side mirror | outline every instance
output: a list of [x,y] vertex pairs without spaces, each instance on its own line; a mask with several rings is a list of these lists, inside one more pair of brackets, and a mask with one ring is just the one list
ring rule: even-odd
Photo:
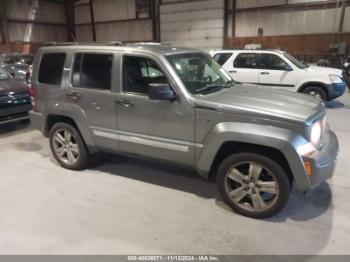
[[169,84],[156,84],[154,83],[149,85],[148,94],[150,99],[153,100],[172,100],[176,98],[176,96],[172,89],[170,88]]
[[285,65],[284,70],[287,71],[293,71],[293,70],[289,65]]

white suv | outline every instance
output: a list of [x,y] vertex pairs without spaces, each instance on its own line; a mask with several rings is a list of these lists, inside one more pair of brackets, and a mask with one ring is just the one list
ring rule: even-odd
[[346,88],[346,84],[342,75],[342,70],[338,69],[306,65],[291,55],[285,52],[277,50],[221,50],[219,51],[211,51],[210,53],[215,59],[237,82],[253,84],[261,86],[270,86],[317,96],[324,101],[330,101],[344,94]]

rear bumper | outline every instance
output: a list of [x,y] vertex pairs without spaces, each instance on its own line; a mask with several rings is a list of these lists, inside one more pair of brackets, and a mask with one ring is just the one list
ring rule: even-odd
[[336,164],[339,148],[338,140],[334,132],[328,129],[325,139],[325,143],[321,151],[314,152],[311,156],[302,158],[304,161],[308,161],[311,165],[312,175],[307,177],[308,181],[309,189],[312,189],[316,187],[333,176]]
[[32,127],[40,131],[43,131],[43,127],[42,114],[38,112],[30,111],[29,114]]

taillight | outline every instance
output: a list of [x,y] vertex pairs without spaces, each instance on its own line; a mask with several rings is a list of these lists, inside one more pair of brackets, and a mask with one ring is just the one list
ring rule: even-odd
[[29,93],[32,106],[32,108],[35,112],[36,110],[36,94],[33,84],[31,84],[33,83],[29,84]]

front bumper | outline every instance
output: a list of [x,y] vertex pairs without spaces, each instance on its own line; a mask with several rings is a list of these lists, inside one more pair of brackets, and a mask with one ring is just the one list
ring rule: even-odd
[[0,109],[0,124],[6,124],[19,121],[28,119],[29,118],[28,113],[31,108],[31,104],[22,104],[24,105],[11,106],[5,107],[1,106]]
[[307,176],[308,180],[308,185],[309,189],[313,189],[325,181],[332,177],[335,169],[339,148],[338,140],[334,132],[328,129],[325,137],[324,144],[323,148],[319,151],[314,152],[313,154],[307,157],[303,157],[304,162],[308,161],[311,165],[312,176]]
[[328,92],[328,96],[329,100],[333,100],[341,96],[345,93],[347,86],[346,82],[345,81],[341,83],[335,83],[327,85]]

